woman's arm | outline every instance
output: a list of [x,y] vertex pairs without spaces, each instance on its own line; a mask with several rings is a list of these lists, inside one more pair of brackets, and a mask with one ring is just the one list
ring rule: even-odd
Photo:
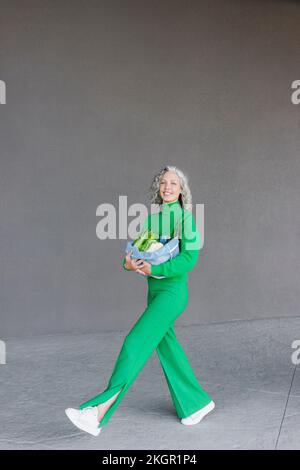
[[193,214],[191,211],[185,211],[184,219],[182,225],[182,236],[180,242],[180,253],[174,258],[158,265],[151,265],[151,274],[159,276],[172,277],[180,275],[193,269],[196,264],[199,254],[201,246],[201,236],[197,228]]

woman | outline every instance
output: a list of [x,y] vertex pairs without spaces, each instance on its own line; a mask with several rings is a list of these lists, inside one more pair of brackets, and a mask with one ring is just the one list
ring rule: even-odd
[[78,410],[70,408],[65,410],[68,417],[77,427],[93,435],[97,436],[109,419],[151,355],[156,349],[167,382],[174,406],[182,424],[192,425],[197,423],[216,406],[208,393],[200,386],[183,349],[176,337],[174,329],[174,322],[185,309],[188,303],[188,272],[193,269],[198,259],[200,247],[200,238],[191,209],[192,199],[187,177],[176,166],[165,166],[153,179],[150,189],[150,202],[160,204],[160,211],[155,214],[149,214],[144,223],[143,229],[147,228],[171,238],[178,234],[180,242],[180,252],[176,257],[158,265],[152,265],[144,260],[135,260],[130,257],[131,253],[127,254],[123,261],[123,268],[128,271],[133,270],[147,277],[148,286],[147,307],[125,338],[106,389],[98,395],[81,404]]

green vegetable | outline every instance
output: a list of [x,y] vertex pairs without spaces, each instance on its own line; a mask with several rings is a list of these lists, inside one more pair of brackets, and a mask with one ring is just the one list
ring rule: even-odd
[[157,239],[157,235],[153,232],[148,230],[146,230],[142,232],[138,239],[134,241],[133,245],[138,248],[139,251],[146,251],[149,246],[155,241],[156,243]]
[[148,237],[148,230],[146,230],[140,234],[139,238],[134,241],[133,244],[135,246],[140,250],[141,247],[144,242]]

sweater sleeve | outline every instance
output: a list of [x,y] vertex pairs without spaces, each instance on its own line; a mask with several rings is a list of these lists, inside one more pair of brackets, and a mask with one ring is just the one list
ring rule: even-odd
[[[149,228],[148,224],[149,216],[149,215],[145,218],[141,231],[140,229],[140,234],[147,228]],[[123,264],[123,269],[126,271],[132,271],[130,270],[125,267],[126,261],[126,255],[123,259],[122,266]]]
[[196,264],[201,247],[201,236],[197,228],[193,214],[191,211],[186,211],[183,219],[180,243],[180,253],[174,258],[158,265],[151,265],[151,274],[164,277],[169,278],[183,274],[192,270]]

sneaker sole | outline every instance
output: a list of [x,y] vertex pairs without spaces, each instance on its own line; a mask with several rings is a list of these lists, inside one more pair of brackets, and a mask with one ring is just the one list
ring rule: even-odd
[[193,425],[197,424],[210,412],[215,408],[215,404],[212,400],[212,402],[205,406],[204,409],[198,411],[196,415],[192,418],[189,418],[190,422],[185,422],[182,420],[186,418],[183,418],[181,421],[182,424],[187,425]]
[[72,415],[69,411],[70,410],[66,409],[65,412],[70,421],[79,429],[88,433],[94,436],[98,436],[100,433],[102,428],[95,429],[94,427],[91,427],[77,421]]

